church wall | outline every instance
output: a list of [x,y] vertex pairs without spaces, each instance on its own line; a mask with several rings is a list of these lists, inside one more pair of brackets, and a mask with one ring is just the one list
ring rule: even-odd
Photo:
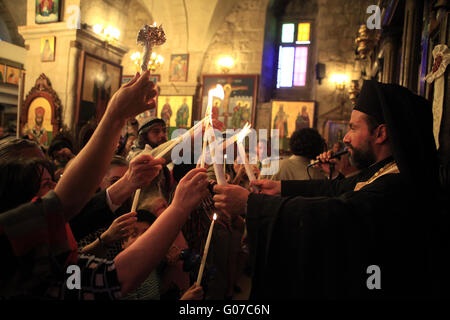
[[[321,85],[316,83],[310,95],[317,102],[316,119],[316,128],[322,133],[326,118],[317,117],[338,106],[342,99],[342,93],[335,90],[335,84],[330,82],[330,78],[333,73],[346,73],[350,79],[360,79],[360,73],[354,69],[355,47],[354,41],[360,24],[365,23],[367,18],[366,9],[374,1],[368,0],[358,1],[357,5],[353,2],[342,0],[318,0],[318,7],[319,11],[315,23],[315,37],[316,44],[315,61],[326,64],[326,76]],[[203,61],[202,74],[209,74],[220,73],[216,63],[220,56],[226,54],[232,56],[235,61],[235,65],[230,74],[261,74],[266,13],[268,1],[264,0],[247,0],[237,4],[226,18],[223,24],[217,31],[210,44]],[[269,128],[271,107],[268,101],[259,101],[256,114],[256,128]],[[343,115],[341,113],[328,115],[332,119],[349,119],[351,104],[345,92],[344,102],[347,113]],[[315,64],[310,64],[308,68],[314,68]]]
[[[35,24],[35,0],[27,0],[27,11],[26,20],[27,26],[19,26],[19,33],[25,38],[26,58],[25,67],[26,71],[24,93],[24,98],[34,85],[36,80],[41,73],[45,73],[50,80],[54,89],[62,102],[63,108],[61,116],[63,123],[70,126],[73,103],[72,102],[74,93],[70,88],[68,81],[73,71],[69,69],[71,52],[71,41],[76,40],[76,29],[67,29],[67,21],[70,15],[66,13],[66,8],[71,5],[75,5],[79,6],[80,0],[66,0],[61,9],[61,22],[46,24]],[[41,62],[40,45],[41,47],[41,38],[46,36],[55,36],[55,60],[51,62]]]
[[[202,70],[202,74],[221,74],[216,62],[222,55],[229,55],[234,59],[235,63],[234,67],[230,70],[229,74],[254,74],[261,75],[266,17],[266,12],[269,0],[245,0],[237,3],[232,10],[214,36],[204,58]],[[267,124],[270,122],[270,106],[266,104],[261,104],[257,102],[255,124],[255,128],[268,128]]]
[[[122,56],[127,50],[120,42],[109,45],[97,36],[93,32],[75,28],[68,23],[73,13],[67,11],[70,5],[74,5],[80,8],[80,23],[91,25],[101,23],[106,26],[109,24],[116,25],[126,24],[126,16],[120,12],[120,0],[106,2],[99,0],[90,1],[70,0],[64,2],[60,12],[61,16],[60,22],[44,24],[35,24],[35,0],[27,0],[27,25],[19,27],[19,33],[24,37],[27,54],[25,67],[26,73],[24,92],[25,96],[34,85],[36,80],[41,73],[45,73],[50,80],[63,105],[61,117],[63,124],[72,129],[76,113],[77,87],[79,73],[81,69],[81,54],[82,50],[118,64],[120,64]],[[55,36],[55,60],[48,62],[41,62],[40,48],[41,44],[41,38],[46,36]],[[105,16],[105,12],[110,13]]]
[[[27,93],[40,73],[46,73],[60,97],[67,115],[62,117],[65,124],[70,124],[76,89],[74,82],[78,72],[77,65],[80,50],[84,50],[123,65],[123,75],[133,75],[137,70],[130,57],[133,52],[143,50],[136,43],[136,35],[143,24],[154,22],[160,11],[150,12],[146,3],[140,0],[130,0],[125,7],[122,0],[72,0],[64,1],[63,22],[41,25],[34,25],[34,0],[27,0],[27,27],[21,30],[26,33],[27,61],[25,67],[27,71],[25,93]],[[201,37],[197,34],[188,37],[187,24],[192,31],[200,24],[207,29],[209,20],[202,21],[195,12],[189,11],[189,3],[186,13],[179,1],[176,8],[169,9],[169,18],[161,18],[167,32],[168,40],[164,46],[154,48],[155,52],[163,55],[165,61],[162,67],[155,72],[161,76],[160,87],[160,95],[198,95],[202,74],[221,74],[216,61],[223,55],[231,55],[236,62],[229,74],[261,74],[263,66],[263,47],[268,45],[264,40],[266,25],[266,17],[269,0],[243,0],[235,3],[224,17],[222,22],[211,37]],[[368,17],[366,10],[373,0],[350,1],[342,0],[317,0],[318,12],[313,25],[315,38],[315,43],[312,62],[309,67],[312,71],[315,67],[315,61],[326,65],[326,76],[319,85],[314,75],[310,97],[317,102],[316,117],[316,128],[323,134],[326,119],[349,119],[351,106],[347,93],[348,87],[341,93],[337,91],[330,78],[333,73],[345,73],[352,80],[361,78],[360,70],[355,69],[354,41],[360,24],[365,23]],[[105,25],[111,24],[121,31],[119,42],[115,45],[121,48],[122,54],[116,52],[100,41],[94,41],[81,32],[68,31],[64,26],[67,20],[66,8],[73,3],[81,7],[81,22],[91,26],[98,23]],[[169,82],[170,55],[179,53],[189,53],[188,81],[183,82]],[[271,98],[275,95],[264,91],[264,97],[260,96],[256,113],[256,128],[270,128]],[[56,35],[56,58],[54,62],[40,62],[40,37],[46,35]],[[343,93],[344,112],[327,113],[340,105]],[[194,38],[197,42],[204,38],[204,43],[192,44]],[[80,45],[75,45],[72,41],[78,41]],[[161,11],[163,4],[156,7]],[[264,68],[271,68],[265,63]]]
[[261,70],[265,17],[268,0],[245,0],[237,3],[225,20],[223,24],[217,31],[205,55],[202,71],[203,74],[216,74],[221,72],[217,66],[217,60],[224,55],[229,55],[234,59],[235,65],[229,73],[236,74],[260,74]]
[[326,76],[322,81],[321,85],[317,84],[316,98],[317,104],[316,114],[318,115],[316,124],[316,128],[322,133],[327,119],[340,119],[349,120],[350,112],[352,107],[347,95],[348,84],[345,89],[345,114],[340,114],[339,112],[330,114],[325,117],[319,116],[324,114],[336,107],[341,103],[341,94],[335,89],[335,84],[330,81],[330,78],[333,73],[342,73],[347,75],[350,80],[359,80],[361,76],[357,69],[354,68],[355,62],[355,43],[354,43],[358,29],[361,24],[365,23],[369,15],[366,12],[367,7],[374,2],[370,0],[353,1],[339,0],[318,0],[319,10],[316,24],[317,44],[317,61],[326,65]]

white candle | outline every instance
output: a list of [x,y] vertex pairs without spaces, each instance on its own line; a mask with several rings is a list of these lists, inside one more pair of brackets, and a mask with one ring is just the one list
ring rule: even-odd
[[245,166],[246,173],[250,181],[256,180],[256,178],[254,174],[252,169],[250,168],[244,147],[241,141],[240,141],[236,144],[238,144],[238,151],[241,158],[244,163],[244,168]]
[[139,200],[141,190],[140,188],[136,190],[133,201],[132,205],[131,212],[136,212],[137,205]]
[[217,182],[220,185],[227,185],[226,180],[223,169],[220,164],[216,163],[215,154],[215,149],[217,146],[213,141],[212,142],[213,138],[211,135],[208,137],[210,149],[210,154],[212,159],[213,165],[214,170]]
[[[132,205],[131,212],[136,212],[136,210],[138,203],[141,191],[140,187],[139,189],[137,189],[134,196]],[[151,149],[151,147],[147,144],[146,143],[144,150],[141,154],[146,154],[150,153]]]
[[226,164],[227,156],[225,153],[224,157],[223,170],[225,178],[226,178]]
[[[200,167],[203,168],[205,167],[205,155],[207,143],[207,138],[206,140],[203,136],[203,143],[201,157],[201,163]],[[205,128],[205,134],[209,127],[207,121],[207,124]]]
[[182,135],[174,139],[172,139],[172,143],[168,144],[168,146],[157,154],[155,157],[156,158],[162,158],[169,152],[188,135],[192,132],[196,130],[204,121],[204,119],[203,119],[200,121],[194,126]]
[[250,181],[252,181],[256,179],[253,172],[250,167],[249,164],[245,150],[243,145],[243,141],[246,136],[250,133],[250,127],[251,127],[247,122],[244,127],[237,135],[236,140],[238,152],[242,160],[248,177]]
[[[210,127],[213,128],[212,117],[212,111],[213,101],[215,97],[220,99],[223,100],[224,98],[224,92],[223,87],[219,84],[217,84],[215,88],[209,90],[208,95],[208,103],[205,112],[205,118],[207,119],[205,129],[205,134],[207,133],[206,132]],[[205,164],[206,141],[206,140],[203,136],[203,145],[201,159],[201,167],[203,168]]]
[[201,263],[196,283],[198,287],[199,286],[200,286],[203,273],[209,248],[210,243],[213,229],[216,218],[217,220],[217,215],[214,213],[212,222],[211,223],[208,234]]
[[172,140],[171,143],[168,144],[166,148],[161,151],[156,155],[155,154],[155,158],[162,158],[169,152],[179,143],[183,140],[183,136],[181,136],[177,138]]

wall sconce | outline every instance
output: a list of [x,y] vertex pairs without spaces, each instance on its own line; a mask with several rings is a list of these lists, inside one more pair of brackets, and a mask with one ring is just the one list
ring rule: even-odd
[[[164,62],[164,58],[160,55],[158,53],[158,55],[154,52],[153,51],[150,57],[149,64],[149,66],[148,64],[149,69],[152,73],[156,71],[163,63]],[[140,73],[140,66],[142,61],[141,53],[138,51],[131,54],[131,59],[135,65],[138,73],[139,71]]]
[[345,85],[349,82],[349,78],[347,75],[343,74],[333,74],[330,79],[331,82],[335,83],[336,87],[336,89],[341,91],[345,89]]
[[105,28],[101,24],[97,24],[92,27],[93,32],[101,36],[109,43],[113,42],[118,40],[120,36],[120,30],[112,26],[109,26]]
[[228,73],[233,66],[234,66],[234,62],[233,58],[229,56],[225,56],[225,57],[220,58],[217,63],[220,70],[224,73]]
[[325,78],[326,72],[326,65],[322,63],[317,63],[316,66],[316,79],[318,80],[319,84],[320,85],[323,78]]

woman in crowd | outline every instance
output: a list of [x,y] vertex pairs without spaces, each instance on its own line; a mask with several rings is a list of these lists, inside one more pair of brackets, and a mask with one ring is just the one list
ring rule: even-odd
[[[148,276],[165,254],[192,210],[197,207],[201,200],[208,193],[205,169],[193,169],[180,181],[171,204],[147,231],[112,261],[97,259],[93,256],[78,255],[76,245],[67,222],[80,211],[96,190],[108,168],[109,162],[115,150],[121,129],[127,119],[154,107],[156,91],[147,71],[141,77],[138,73],[133,80],[119,89],[111,99],[104,115],[92,137],[66,170],[53,191],[48,192],[43,198],[40,190],[48,172],[43,165],[32,164],[31,176],[37,181],[29,194],[13,204],[20,206],[0,214],[0,245],[3,258],[0,273],[0,297],[24,297],[70,299],[115,299],[137,288]],[[142,156],[142,165],[147,167],[148,175],[156,176],[165,160]],[[12,163],[7,161],[1,165],[1,177],[11,169]],[[10,179],[2,180],[1,191],[9,189]],[[34,201],[28,202],[30,196],[38,196]],[[75,273],[75,277],[71,277],[71,270]],[[79,273],[79,280],[76,276],[76,269]]]

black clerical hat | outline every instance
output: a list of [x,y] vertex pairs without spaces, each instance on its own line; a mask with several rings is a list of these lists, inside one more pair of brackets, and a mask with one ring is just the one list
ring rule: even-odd
[[401,173],[412,183],[423,185],[428,184],[436,185],[438,180],[437,152],[433,134],[433,122],[432,107],[430,102],[424,98],[413,93],[406,88],[395,84],[386,84],[380,83],[374,80],[365,80],[362,87],[360,97],[354,109],[373,116],[378,122],[386,124],[393,154],[395,160]]
[[376,98],[377,96],[377,88],[378,84],[376,81],[372,81],[364,80],[361,90],[356,103],[353,109],[372,116],[379,124],[385,123],[382,110],[380,101]]

